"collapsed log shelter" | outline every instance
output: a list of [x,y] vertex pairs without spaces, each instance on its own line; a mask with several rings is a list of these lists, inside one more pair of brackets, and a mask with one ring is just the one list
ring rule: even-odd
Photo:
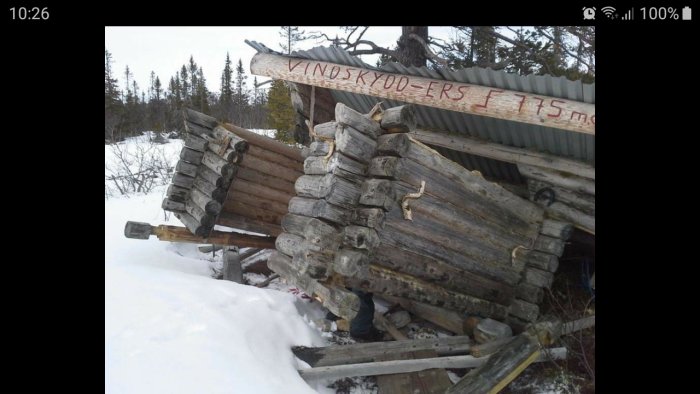
[[[276,249],[267,262],[270,268],[320,301],[335,314],[351,320],[357,312],[360,300],[347,288],[356,288],[450,313],[484,316],[507,322],[516,328],[537,320],[544,290],[550,287],[566,242],[574,231],[595,235],[594,86],[552,77],[523,77],[482,69],[441,72],[389,64],[379,71],[336,48],[318,48],[283,57],[258,43],[248,43],[261,52],[252,59],[252,73],[287,80],[291,85],[292,99],[297,115],[295,137],[307,145],[301,150],[187,109],[183,115],[187,138],[163,207],[175,214],[195,237],[237,241],[212,230],[215,225],[265,234]],[[460,106],[453,104],[455,93],[476,92]],[[406,92],[393,86],[405,77]]]

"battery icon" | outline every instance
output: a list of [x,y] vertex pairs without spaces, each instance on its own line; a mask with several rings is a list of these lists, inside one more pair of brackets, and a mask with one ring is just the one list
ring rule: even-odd
[[690,7],[687,6],[682,9],[682,20],[691,20],[691,11],[692,11]]

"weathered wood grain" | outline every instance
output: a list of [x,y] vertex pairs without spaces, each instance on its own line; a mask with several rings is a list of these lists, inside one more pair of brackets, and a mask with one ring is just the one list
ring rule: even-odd
[[336,104],[335,111],[335,119],[337,123],[345,126],[349,126],[373,139],[375,139],[383,133],[379,123],[367,116],[358,112],[344,104],[340,102]]
[[496,88],[430,78],[404,75],[314,60],[296,58],[265,53],[258,53],[251,60],[251,73],[294,82],[326,88],[351,92],[466,113],[562,129],[587,134],[595,134],[595,105],[581,102]]
[[410,104],[391,108],[384,110],[381,116],[381,128],[391,133],[395,133],[399,132],[404,133],[415,129],[416,125],[415,107]]

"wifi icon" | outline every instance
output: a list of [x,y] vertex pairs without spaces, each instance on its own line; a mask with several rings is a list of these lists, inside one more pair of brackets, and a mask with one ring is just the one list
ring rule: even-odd
[[618,15],[616,14],[616,10],[614,7],[608,6],[607,7],[603,7],[601,10],[606,16],[609,19],[616,19]]

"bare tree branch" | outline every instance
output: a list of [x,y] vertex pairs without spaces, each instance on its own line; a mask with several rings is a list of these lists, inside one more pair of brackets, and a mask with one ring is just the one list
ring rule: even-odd
[[[587,66],[589,70],[591,69],[591,65],[587,62],[577,55],[573,53],[566,48],[566,46],[561,46],[562,50],[567,54],[573,58],[578,60],[586,66]],[[535,27],[536,30],[541,34],[552,42],[554,42],[555,38],[553,37],[542,28],[540,27]]]
[[419,42],[422,46],[427,56],[443,66],[443,67],[447,67],[448,64],[447,60],[436,55],[430,48],[428,43],[421,37],[414,33],[409,34],[409,38],[413,39]]

